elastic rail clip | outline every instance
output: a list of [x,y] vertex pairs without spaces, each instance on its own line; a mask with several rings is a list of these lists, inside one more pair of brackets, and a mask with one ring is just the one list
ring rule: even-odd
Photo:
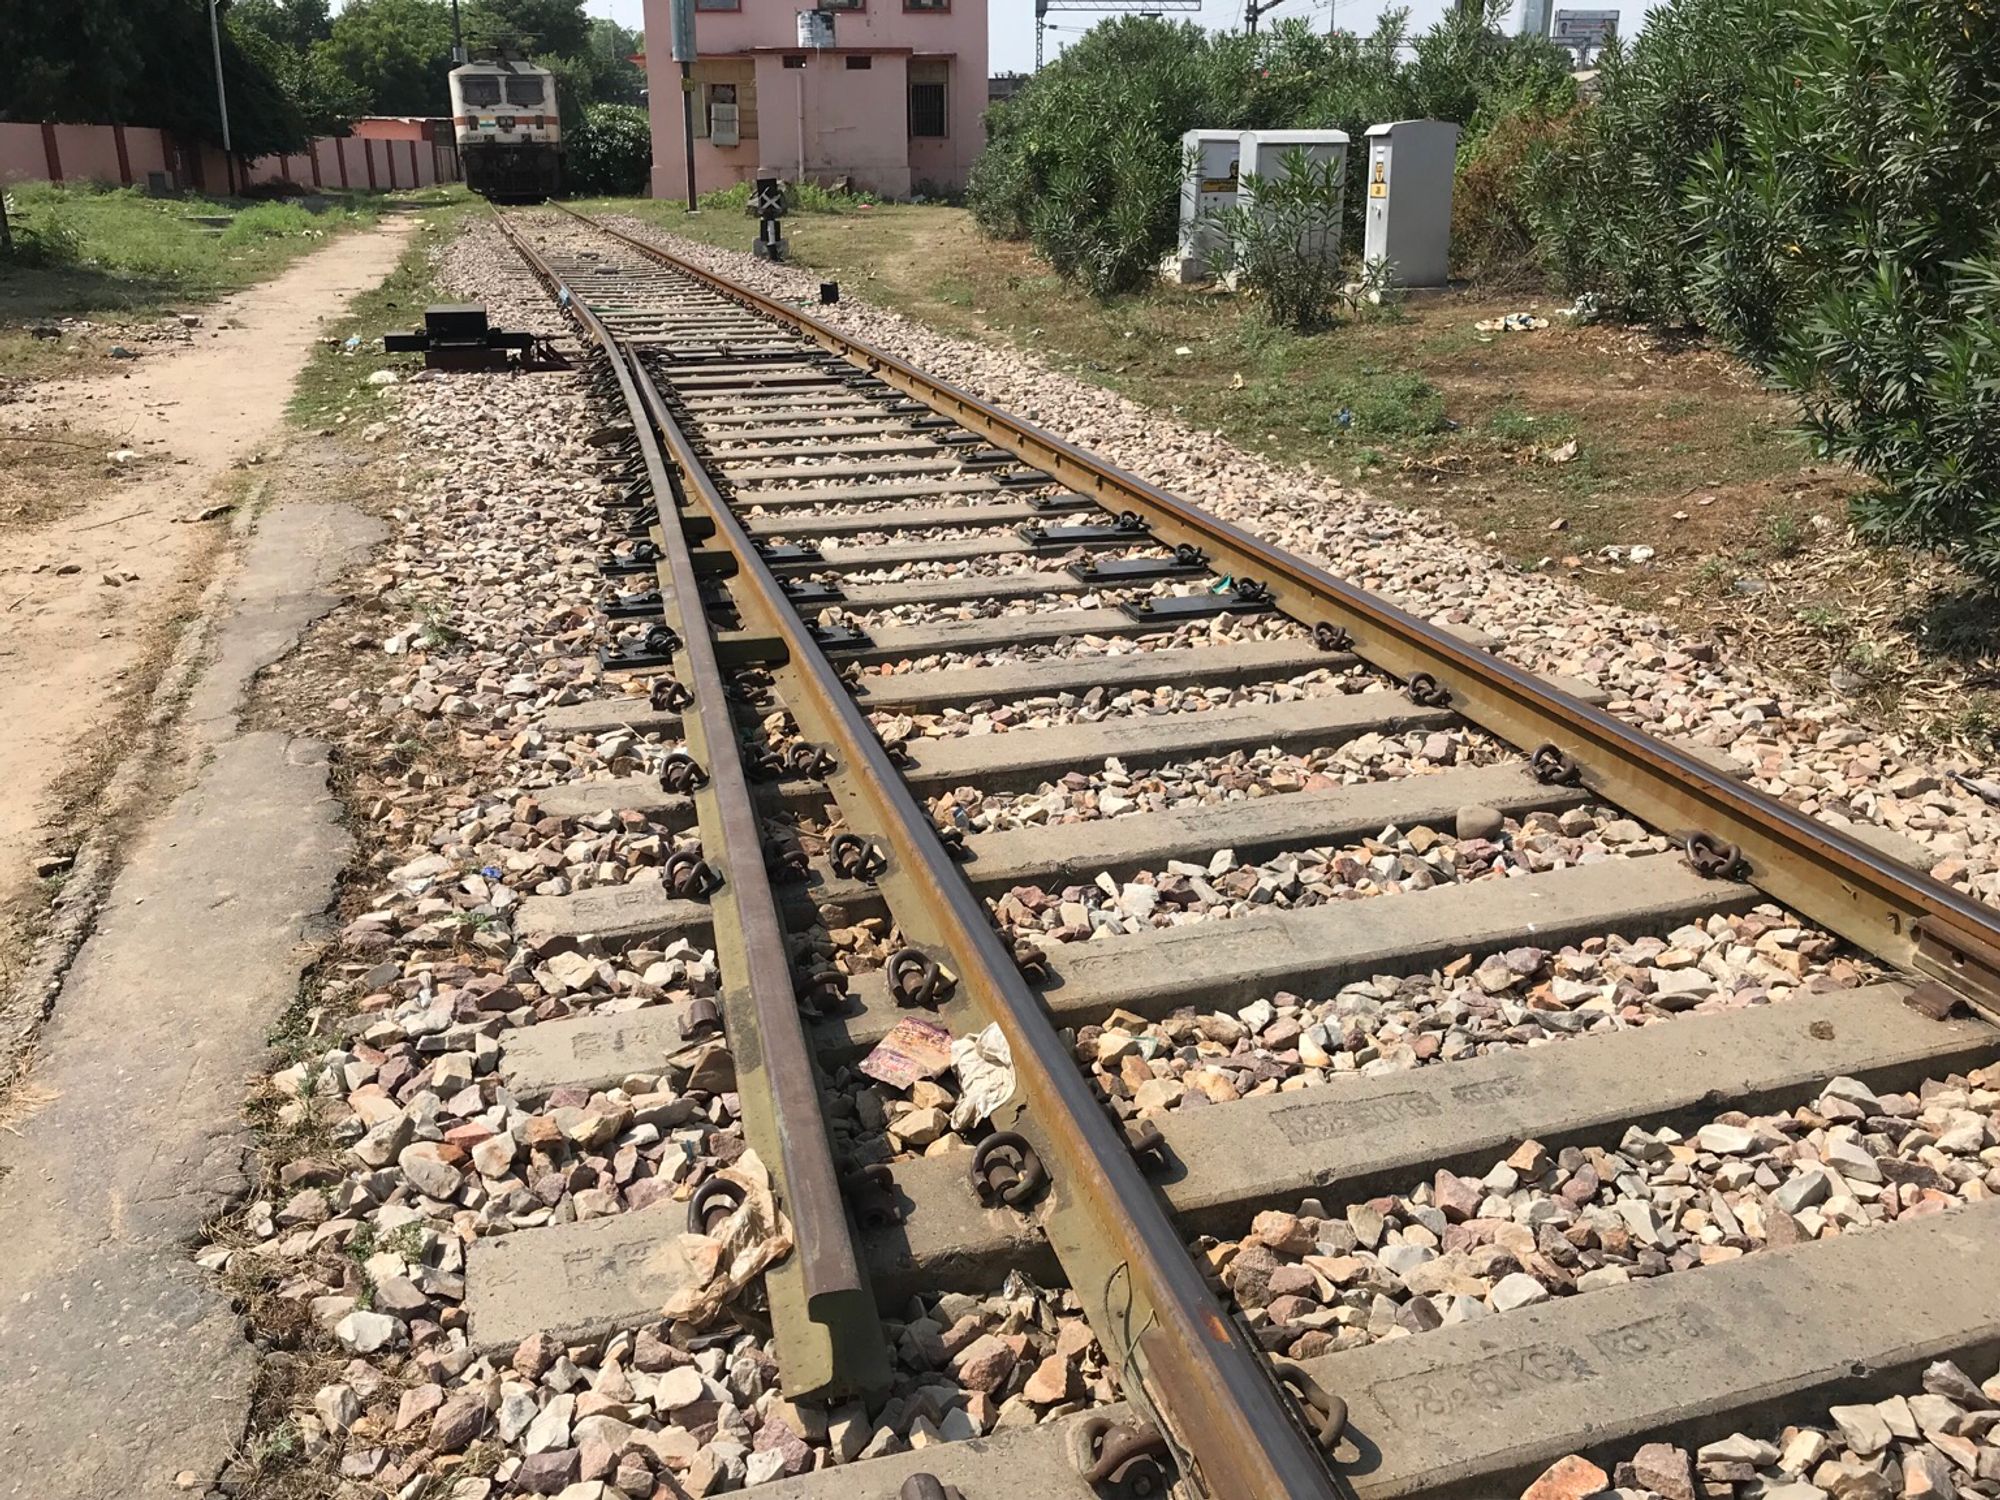
[[1448,706],[1451,700],[1451,693],[1429,673],[1419,672],[1411,676],[1405,685],[1406,694],[1413,703],[1423,707],[1442,708]]
[[665,792],[687,795],[708,783],[708,775],[695,759],[684,751],[676,751],[669,754],[663,762],[660,777],[660,785]]
[[850,831],[834,835],[828,845],[828,859],[833,872],[842,878],[872,882],[887,866],[887,858],[880,846],[871,840]]
[[1120,1122],[1128,1149],[1144,1174],[1166,1169],[1169,1162],[1167,1142],[1153,1120]]
[[719,1004],[711,997],[700,997],[691,1001],[679,1024],[679,1033],[683,1041],[690,1042],[722,1034],[723,1026]]
[[665,677],[655,680],[651,688],[649,698],[651,708],[656,712],[680,712],[693,702],[693,692],[677,678]]
[[694,1192],[688,1201],[688,1224],[690,1233],[709,1235],[714,1233],[733,1211],[746,1200],[745,1190],[733,1180],[711,1175]]
[[1041,982],[1050,978],[1051,968],[1048,953],[1038,945],[1028,942],[1019,942],[1012,947],[1012,955],[1017,968],[1023,977],[1035,982]]
[[900,1008],[935,1008],[943,996],[945,986],[943,973],[936,961],[917,949],[905,948],[891,955],[885,963],[885,974],[893,997]]
[[1273,1373],[1311,1417],[1314,1437],[1330,1455],[1337,1450],[1344,1435],[1348,1419],[1348,1406],[1344,1399],[1326,1392],[1300,1364],[1284,1360],[1272,1360]]
[[810,876],[810,859],[804,848],[796,842],[768,849],[765,858],[766,869],[773,878],[783,881],[804,881]]
[[797,981],[795,992],[799,1010],[809,1019],[821,1019],[845,1009],[849,1000],[847,975],[829,963],[809,968]]
[[1313,640],[1317,649],[1328,652],[1341,652],[1350,650],[1354,644],[1352,634],[1344,628],[1330,622],[1322,621],[1316,624],[1313,631]]
[[835,757],[823,747],[804,742],[797,742],[787,747],[779,756],[780,766],[786,774],[811,779],[822,780],[832,773],[837,764]]
[[683,850],[675,853],[666,860],[663,869],[663,881],[671,893],[679,899],[699,900],[719,889],[723,883],[721,873],[703,857],[699,850]]
[[1551,786],[1574,786],[1580,783],[1583,769],[1571,756],[1552,743],[1543,743],[1530,754],[1530,768],[1538,783]]
[[1106,1500],[1164,1500],[1177,1471],[1164,1434],[1149,1420],[1116,1425],[1104,1416],[1090,1416],[1071,1429],[1070,1456],[1079,1475]]
[[864,1230],[878,1230],[891,1228],[902,1223],[908,1216],[897,1193],[892,1172],[888,1165],[876,1162],[846,1177],[847,1195],[857,1226]]
[[1683,846],[1688,863],[1697,874],[1713,879],[1735,879],[1749,874],[1749,866],[1738,845],[1724,842],[1706,831],[1696,831],[1687,835]]
[[971,1180],[982,1203],[990,1207],[997,1201],[1017,1209],[1023,1209],[1034,1201],[1048,1185],[1047,1172],[1030,1143],[1017,1132],[998,1132],[984,1139],[974,1151],[970,1167]]

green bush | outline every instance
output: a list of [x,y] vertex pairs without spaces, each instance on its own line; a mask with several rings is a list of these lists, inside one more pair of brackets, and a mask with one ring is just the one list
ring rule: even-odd
[[651,169],[651,131],[646,111],[634,105],[594,104],[583,107],[581,123],[565,133],[565,176],[568,189],[578,195],[630,196],[645,192]]
[[1455,269],[1486,282],[1499,282],[1533,277],[1537,243],[1531,218],[1533,174],[1542,155],[1555,147],[1574,126],[1574,111],[1552,116],[1534,108],[1500,116],[1492,127],[1461,151],[1453,194],[1451,255]]
[[977,222],[991,234],[1030,239],[1059,272],[1102,297],[1133,289],[1148,281],[1174,238],[1181,164],[1180,136],[1191,128],[1247,123],[1243,110],[1254,49],[1250,39],[1147,18],[1123,17],[1099,26],[1028,82],[1012,102],[990,113],[988,143],[972,174],[966,195]]
[[1263,294],[1270,319],[1286,328],[1304,332],[1326,324],[1344,281],[1337,213],[1345,191],[1344,174],[1338,162],[1311,160],[1303,149],[1294,148],[1283,155],[1281,172],[1270,177],[1252,173],[1243,176],[1239,204],[1217,216],[1222,240],[1230,246],[1242,282]]
[[1730,156],[1741,151],[1745,110],[1790,36],[1777,0],[1676,0],[1653,13],[1630,49],[1614,43],[1600,59],[1599,98],[1579,114],[1572,129],[1528,167],[1526,209],[1545,265],[1560,286],[1571,292],[1592,290],[1632,317],[1675,324],[1697,321],[1695,208],[1686,197],[1699,160],[1717,144]]
[[1377,122],[1422,116],[1455,120],[1473,138],[1508,111],[1534,107],[1560,113],[1575,102],[1565,54],[1540,40],[1502,36],[1495,25],[1504,7],[1498,0],[1488,12],[1458,10],[1413,41],[1406,32],[1406,11],[1389,11],[1373,34],[1322,34],[1300,21],[1285,21],[1266,34],[1218,33],[1144,17],[1124,17],[1099,25],[987,116],[987,144],[972,173],[966,199],[982,229],[997,236],[1027,240],[1065,276],[1103,297],[1145,285],[1175,240],[1182,136],[1189,129],[1339,128],[1353,136],[1345,241],[1358,248],[1364,209],[1362,131]]
[[1817,0],[1795,13],[1800,42],[1755,116],[1748,159],[1739,169],[1712,158],[1706,173],[1712,213],[1705,255],[1713,281],[1740,275],[1745,292],[1777,296],[1784,310],[1769,365],[1778,383],[1798,395],[1820,449],[1881,482],[1854,506],[1860,529],[1875,538],[1937,548],[1991,581],[2000,581],[2000,235],[1994,213],[2000,168],[2000,16],[1957,0]]
[[248,244],[262,239],[311,234],[319,227],[314,215],[295,203],[266,201],[238,212],[221,234],[221,243],[233,247]]
[[[843,193],[808,182],[784,184],[785,214],[847,214],[875,204],[874,196],[866,193]],[[698,201],[701,210],[749,214],[754,185],[744,181],[731,187],[701,195]]]
[[1602,97],[1530,173],[1543,258],[1567,290],[1598,292],[1608,308],[1633,318],[1702,325],[1720,335],[1801,401],[1804,427],[1824,455],[1852,465],[1880,482],[1854,505],[1856,521],[1871,537],[1943,550],[1989,580],[2000,581],[2000,240],[1992,213],[2000,166],[2000,20],[1981,6],[1944,0],[1676,0],[1654,13],[1635,45],[1607,56]]

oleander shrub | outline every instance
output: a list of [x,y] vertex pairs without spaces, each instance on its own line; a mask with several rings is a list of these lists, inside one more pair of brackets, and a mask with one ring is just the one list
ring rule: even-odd
[[565,132],[565,175],[567,190],[579,195],[633,195],[645,192],[651,170],[651,133],[646,110],[636,106],[613,104],[590,104],[583,107],[581,123]]
[[1803,429],[1824,456],[1850,464],[1879,482],[1853,504],[1859,528],[1876,539],[1939,549],[1991,581],[2000,581],[2000,108],[2000,13],[1962,0],[1675,0],[1653,13],[1636,43],[1607,54],[1600,95],[1532,167],[1530,219],[1544,263],[1565,291],[1595,293],[1605,307],[1631,318],[1704,326],[1800,400]]
[[1232,246],[1235,266],[1242,283],[1261,293],[1270,320],[1294,331],[1308,331],[1326,325],[1345,281],[1337,216],[1346,185],[1339,162],[1311,160],[1301,148],[1283,153],[1280,172],[1267,176],[1245,174],[1239,204],[1217,216],[1223,239]]

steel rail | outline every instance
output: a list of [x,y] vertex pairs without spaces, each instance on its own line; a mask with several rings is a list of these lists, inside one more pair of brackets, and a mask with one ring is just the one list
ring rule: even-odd
[[720,868],[723,883],[710,895],[715,939],[724,974],[740,976],[724,993],[725,1029],[738,1075],[746,1132],[772,1174],[779,1204],[790,1220],[795,1250],[765,1276],[787,1393],[799,1397],[886,1388],[890,1383],[887,1343],[852,1237],[822,1113],[817,1076],[805,1034],[778,901],[765,867],[760,819],[744,766],[715,645],[688,543],[680,526],[666,524],[678,497],[625,351],[572,287],[500,216],[502,230],[545,286],[568,293],[567,309],[606,357],[630,416],[662,523],[653,529],[664,560],[663,600],[682,644],[674,656],[674,673],[692,695],[682,714],[687,743],[708,778],[693,794],[709,860]]
[[1191,543],[1206,553],[1218,572],[1267,584],[1280,610],[1309,626],[1328,625],[1345,632],[1357,657],[1406,682],[1427,674],[1449,694],[1449,707],[1473,724],[1524,750],[1550,743],[1573,760],[1580,784],[1654,827],[1679,836],[1701,832],[1738,851],[1743,877],[1795,911],[1883,960],[1937,980],[1990,1016],[2000,1020],[2000,913],[1844,832],[1730,778],[1690,753],[1635,728],[1526,672],[1062,439],[800,310],[749,290],[653,245],[564,208],[596,231],[811,340],[1113,512],[1136,511],[1167,544]]
[[955,861],[851,694],[708,473],[643,364],[638,365],[639,390],[692,498],[696,499],[738,564],[730,583],[739,604],[785,642],[792,716],[834,748],[839,778],[887,847],[889,868],[878,881],[895,889],[890,905],[907,934],[923,923],[948,954],[959,983],[982,1014],[998,1022],[1009,1043],[1024,1115],[1016,1127],[1035,1138],[1050,1164],[1054,1207],[1044,1225],[1108,1357],[1119,1366],[1126,1393],[1154,1416],[1192,1463],[1199,1492],[1216,1500],[1329,1500],[1345,1492],[1294,1415],[1261,1352],[1225,1313],[1194,1263],[1160,1196],[1148,1182]]

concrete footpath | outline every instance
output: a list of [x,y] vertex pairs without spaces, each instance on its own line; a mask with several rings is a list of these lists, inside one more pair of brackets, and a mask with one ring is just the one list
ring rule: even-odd
[[248,1188],[249,1135],[240,1118],[246,1083],[263,1058],[267,1031],[296,990],[304,940],[316,930],[349,847],[328,784],[325,745],[237,724],[249,681],[337,599],[327,589],[383,535],[382,523],[347,505],[277,501],[258,521],[233,578],[218,586],[205,667],[186,710],[184,744],[192,783],[135,838],[95,930],[71,971],[0,1147],[0,1461],[0,1495],[56,1500],[201,1494],[243,1435],[255,1360],[219,1283],[187,1258],[204,1222]]

